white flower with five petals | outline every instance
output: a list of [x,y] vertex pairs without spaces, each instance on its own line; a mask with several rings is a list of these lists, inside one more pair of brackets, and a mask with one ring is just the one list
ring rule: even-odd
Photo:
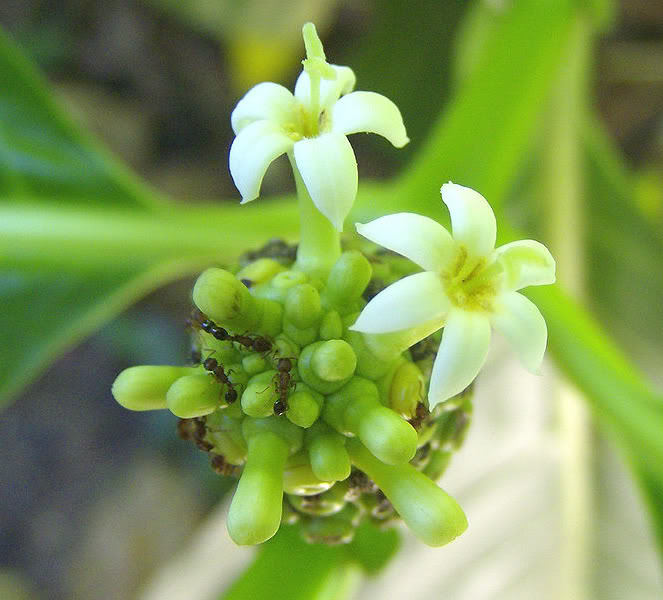
[[294,95],[283,86],[269,82],[258,84],[242,98],[231,115],[231,124],[236,137],[230,149],[229,164],[232,177],[245,203],[258,197],[263,178],[270,162],[287,152],[298,170],[315,206],[340,232],[357,194],[358,173],[355,156],[346,136],[357,132],[373,132],[385,137],[396,147],[402,147],[409,142],[400,112],[394,103],[380,94],[362,91],[352,92],[356,79],[351,68],[327,64],[314,28],[309,24],[311,29],[303,28],[308,57],[303,71],[296,82]]
[[368,303],[351,329],[370,334],[378,334],[418,328],[422,338],[444,326],[441,343],[432,370],[429,394],[429,409],[461,392],[472,382],[485,362],[491,337],[491,326],[503,334],[528,370],[538,372],[547,344],[547,329],[545,321],[537,307],[517,290],[532,285],[547,285],[555,282],[555,261],[545,246],[533,240],[521,240],[495,248],[496,234],[495,216],[488,202],[476,191],[450,182],[441,187],[442,198],[450,212],[453,236],[439,223],[421,215],[406,213],[387,215],[366,224],[357,224],[358,232],[370,240],[408,258],[425,270],[401,279],[384,290]]

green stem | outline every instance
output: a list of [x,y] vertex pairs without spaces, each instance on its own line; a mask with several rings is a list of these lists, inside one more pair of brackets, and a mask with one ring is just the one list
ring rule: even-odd
[[334,264],[341,254],[340,235],[329,220],[320,212],[314,204],[298,170],[293,154],[291,151],[288,155],[293,171],[297,192],[300,217],[300,242],[297,254],[296,267],[302,271],[320,278],[326,277]]
[[[553,254],[556,258],[560,282],[564,283],[577,297],[582,297],[585,277],[583,269],[585,252],[583,243],[585,218],[583,212],[582,167],[580,153],[580,138],[582,117],[586,114],[587,76],[590,60],[591,27],[584,15],[578,15],[571,31],[567,58],[551,100],[546,139],[549,145],[544,157],[544,188],[548,236]],[[560,432],[564,449],[561,468],[562,552],[560,597],[566,600],[581,600],[591,595],[590,569],[591,565],[594,509],[591,486],[592,431],[585,402],[576,389],[565,380],[558,380],[556,393],[559,403]]]
[[74,204],[75,200],[48,204],[26,199],[26,202],[8,202],[0,206],[0,261],[14,264],[56,265],[61,268],[100,270],[122,270],[159,261],[196,259],[205,262],[219,261],[219,257],[230,260],[252,245],[259,245],[270,236],[295,238],[294,209],[291,202],[276,202],[247,207],[227,203],[189,206],[165,205],[163,210],[108,209]]

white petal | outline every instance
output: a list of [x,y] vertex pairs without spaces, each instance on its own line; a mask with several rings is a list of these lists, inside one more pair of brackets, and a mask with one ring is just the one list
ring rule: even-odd
[[555,275],[556,263],[548,249],[542,244],[533,240],[521,240],[500,246],[494,253],[504,268],[506,289],[515,290],[534,285],[547,285],[555,282]]
[[277,125],[269,121],[262,120],[249,124],[237,135],[230,149],[229,162],[230,171],[235,184],[242,196],[243,203],[253,200],[258,197],[263,177],[270,163],[277,157],[291,149],[294,143]]
[[315,138],[308,138],[298,141],[294,146],[295,161],[308,191],[314,203],[320,212],[327,217],[338,230],[342,231],[344,222],[354,202],[357,193],[358,179],[357,165],[354,153],[345,135],[333,133],[327,133]]
[[400,148],[409,142],[401,114],[397,106],[390,100],[384,96],[373,92],[358,91],[347,94],[338,100],[331,109],[331,130],[347,135],[360,132],[366,132],[375,133],[388,139],[395,147]]
[[484,363],[488,352],[491,334],[489,317],[484,313],[456,310],[452,310],[449,314],[443,331],[442,340],[433,366],[429,392],[429,409],[463,391],[474,380]]
[[281,85],[270,82],[264,82],[253,87],[238,103],[231,115],[231,123],[233,131],[237,134],[250,123],[261,120],[269,120],[280,125],[285,125],[295,122],[297,107],[297,102],[291,92]]
[[[320,84],[320,109],[330,108],[341,96],[351,92],[354,88],[356,81],[356,77],[351,68],[343,66],[330,65],[336,73],[336,79],[332,80],[325,79],[321,79]],[[295,97],[303,104],[307,107],[310,107],[310,81],[308,73],[303,70],[296,82],[295,89]]]
[[475,256],[486,256],[494,249],[496,238],[496,221],[492,208],[481,194],[469,188],[449,182],[441,187],[442,198],[450,212],[453,236],[455,240],[465,245],[471,254]]
[[381,217],[366,224],[356,223],[357,232],[375,243],[394,251],[406,257],[428,271],[442,272],[453,252],[454,242],[448,231],[441,225],[432,219],[424,216],[412,213],[398,213]]
[[496,310],[491,319],[493,325],[507,340],[511,344],[524,366],[531,372],[538,374],[546,347],[547,339],[547,327],[544,319],[537,307],[526,297],[516,292],[506,292],[498,297],[495,302]]
[[429,271],[408,276],[394,283],[381,292],[370,301],[363,310],[355,323],[349,329],[369,333],[386,333],[408,329],[424,324],[437,319],[443,319],[449,310],[450,303],[445,293],[443,285],[438,275]]

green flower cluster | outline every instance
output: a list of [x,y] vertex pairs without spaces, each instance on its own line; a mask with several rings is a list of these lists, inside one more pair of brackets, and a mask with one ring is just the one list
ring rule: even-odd
[[400,276],[404,260],[389,253],[367,257],[357,249],[343,252],[324,279],[298,269],[279,245],[270,245],[234,273],[214,267],[201,274],[192,292],[196,308],[190,321],[201,364],[188,367],[152,366],[132,367],[119,374],[112,391],[118,403],[132,410],[168,409],[181,419],[179,433],[210,453],[212,466],[220,473],[240,476],[228,516],[228,531],[237,544],[259,544],[274,535],[282,522],[300,521],[307,540],[328,543],[349,542],[357,526],[365,519],[384,524],[400,516],[414,533],[426,543],[437,547],[456,538],[467,526],[465,515],[454,500],[435,484],[462,438],[468,424],[472,405],[467,392],[427,413],[425,396],[436,343],[434,339],[423,340],[409,351],[410,341],[394,334],[368,335],[349,330],[369,297]]

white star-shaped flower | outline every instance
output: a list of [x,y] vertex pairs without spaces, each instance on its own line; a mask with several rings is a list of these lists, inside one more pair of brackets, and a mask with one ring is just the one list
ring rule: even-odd
[[453,236],[439,223],[421,215],[406,213],[387,215],[366,224],[357,224],[358,232],[370,240],[408,258],[422,267],[424,271],[401,279],[384,290],[368,303],[351,329],[370,334],[388,333],[418,327],[424,337],[444,326],[442,339],[432,371],[429,393],[429,408],[433,407],[459,393],[473,381],[485,361],[489,347],[492,326],[503,334],[528,370],[538,372],[547,344],[547,326],[537,306],[516,290],[532,285],[547,285],[555,282],[555,261],[545,246],[533,240],[521,240],[495,248],[496,234],[495,216],[488,202],[476,191],[450,182],[441,187],[442,198],[450,212]]
[[304,31],[308,57],[303,71],[296,82],[294,95],[283,86],[269,82],[258,84],[242,98],[232,113],[231,124],[236,137],[230,149],[229,166],[234,182],[242,196],[242,204],[258,197],[264,175],[270,163],[286,152],[291,156],[316,207],[340,232],[357,194],[358,171],[355,156],[346,136],[357,132],[373,132],[385,137],[396,147],[402,147],[409,142],[400,112],[394,103],[380,94],[362,91],[352,92],[356,79],[352,70],[347,67],[327,64],[315,30],[311,24],[308,40],[306,25]]

